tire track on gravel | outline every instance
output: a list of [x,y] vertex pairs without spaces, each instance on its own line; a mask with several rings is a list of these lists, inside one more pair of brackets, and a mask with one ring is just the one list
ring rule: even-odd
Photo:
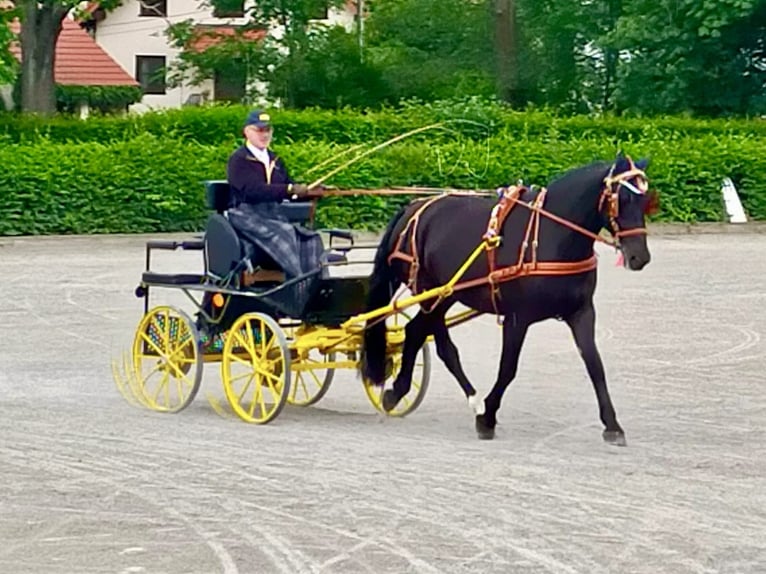
[[166,503],[158,502],[149,496],[116,480],[97,475],[93,472],[81,469],[76,465],[58,460],[54,457],[61,456],[57,453],[44,461],[34,460],[25,460],[26,464],[33,464],[43,471],[52,469],[56,471],[64,470],[85,477],[88,482],[106,484],[114,491],[119,490],[127,492],[163,513],[183,523],[203,541],[213,552],[223,570],[223,574],[239,574],[239,571],[233,559],[224,546],[211,534],[189,517]]
[[[103,477],[104,473],[115,473],[121,476],[137,475],[149,479],[156,478],[156,470],[148,465],[155,463],[157,467],[171,467],[175,461],[187,468],[191,467],[197,471],[199,476],[211,476],[210,470],[218,461],[213,458],[203,463],[194,462],[184,458],[173,459],[166,453],[153,453],[142,450],[130,450],[121,445],[120,457],[129,454],[130,462],[125,462],[109,457],[101,457],[96,461],[81,461],[82,455],[80,449],[90,446],[95,450],[103,446],[95,435],[84,435],[70,440],[75,441],[77,446],[69,445],[70,453],[64,450],[60,439],[48,441],[51,445],[55,445],[58,450],[57,456],[67,469],[81,474],[79,480],[86,483],[95,481],[118,485],[123,490],[147,502],[157,505],[169,515],[185,522],[206,540],[210,538],[204,531],[197,528],[194,522],[183,518],[186,515],[175,509],[165,507],[133,489],[126,488],[119,483]],[[266,554],[280,573],[293,574],[319,571],[319,567],[288,542],[267,529],[260,529],[250,522],[243,522],[239,520],[238,524],[241,528],[251,530],[253,534],[247,534],[235,529],[230,522],[226,528],[247,542],[251,548]],[[216,491],[200,490],[199,485],[189,486],[182,484],[175,484],[172,488],[187,495],[189,500],[199,499],[201,492],[207,496],[207,500],[218,506],[223,512],[229,512],[234,509],[226,495]],[[253,475],[236,469],[229,468],[221,473],[228,479],[238,476],[252,481]],[[243,453],[251,454],[250,450],[242,449]],[[264,544],[265,539],[275,550]],[[187,443],[178,442],[179,448]],[[224,570],[232,573],[237,570]]]

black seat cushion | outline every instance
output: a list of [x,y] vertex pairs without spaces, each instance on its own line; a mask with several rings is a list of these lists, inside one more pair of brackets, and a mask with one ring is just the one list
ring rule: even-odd
[[210,272],[219,277],[224,277],[242,261],[249,253],[251,265],[256,268],[278,271],[282,270],[281,266],[266,252],[256,245],[251,246],[246,248],[232,225],[223,215],[215,214],[210,216],[206,228],[205,234],[207,265]]

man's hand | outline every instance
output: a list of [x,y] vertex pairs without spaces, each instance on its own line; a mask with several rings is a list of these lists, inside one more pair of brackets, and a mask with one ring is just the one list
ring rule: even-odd
[[292,189],[293,194],[299,197],[305,197],[309,192],[308,186],[305,184],[293,184]]

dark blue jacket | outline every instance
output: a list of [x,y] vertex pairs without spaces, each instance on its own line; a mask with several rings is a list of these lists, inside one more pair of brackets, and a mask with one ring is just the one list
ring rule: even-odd
[[288,190],[289,185],[295,183],[290,177],[284,164],[280,158],[269,149],[268,152],[272,169],[269,175],[262,162],[255,158],[244,144],[230,156],[227,167],[227,177],[231,190],[230,207],[235,207],[241,203],[257,204],[267,202],[280,202],[290,197]]

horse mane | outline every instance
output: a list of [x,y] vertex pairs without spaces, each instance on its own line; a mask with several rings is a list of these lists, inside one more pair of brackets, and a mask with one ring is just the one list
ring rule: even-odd
[[565,194],[572,189],[588,189],[592,186],[596,185],[600,188],[600,184],[611,164],[607,162],[598,160],[586,165],[573,168],[553,178],[550,182],[547,187],[549,194],[556,194],[560,193]]

